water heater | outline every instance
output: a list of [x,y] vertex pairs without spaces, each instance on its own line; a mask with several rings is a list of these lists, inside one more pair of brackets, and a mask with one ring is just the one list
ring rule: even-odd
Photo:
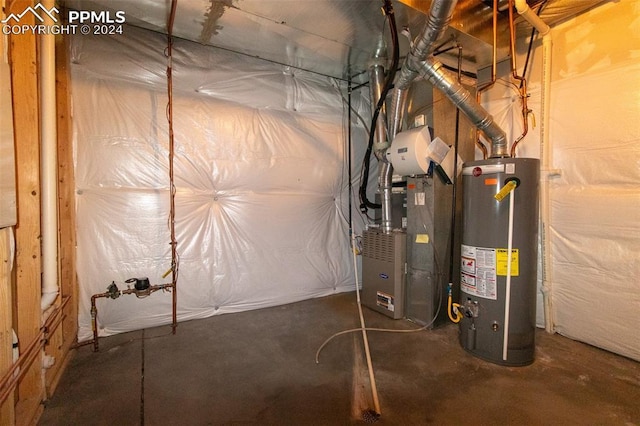
[[524,158],[504,158],[469,162],[463,168],[463,227],[461,252],[460,303],[464,316],[460,323],[460,341],[465,350],[485,360],[503,365],[517,366],[530,364],[534,361],[535,339],[537,265],[538,204],[539,160]]

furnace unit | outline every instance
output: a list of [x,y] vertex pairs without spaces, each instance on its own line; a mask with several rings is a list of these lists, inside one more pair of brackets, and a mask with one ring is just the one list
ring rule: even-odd
[[404,311],[406,264],[406,234],[401,231],[393,231],[389,233],[384,233],[377,229],[368,229],[363,232],[363,261],[362,303],[369,308],[395,319],[404,318]]

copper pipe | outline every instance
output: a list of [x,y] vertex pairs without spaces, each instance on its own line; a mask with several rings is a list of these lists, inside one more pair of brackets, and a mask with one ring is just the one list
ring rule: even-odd
[[177,320],[177,285],[178,271],[177,248],[177,243],[175,231],[175,196],[176,190],[174,180],[174,163],[175,151],[173,125],[173,101],[172,78],[172,46],[173,42],[172,37],[173,27],[177,6],[177,0],[172,0],[170,14],[167,28],[168,38],[167,58],[168,56],[167,75],[168,105],[169,146],[169,168],[170,190],[170,213],[169,217],[171,254],[172,292],[172,334],[176,334]]
[[[59,306],[54,309],[48,317],[43,326],[43,331],[49,335],[55,332],[59,326],[66,317],[63,312],[64,309],[68,303],[72,298],[69,296],[63,296],[62,301]],[[45,343],[48,343],[48,337],[47,340]]]
[[518,144],[528,133],[528,116],[529,112],[527,102],[528,95],[527,90],[527,83],[525,77],[518,75],[516,63],[515,39],[515,30],[514,15],[513,11],[514,7],[514,0],[509,0],[508,4],[509,6],[509,18],[510,40],[512,74],[512,78],[520,82],[519,93],[522,103],[523,132],[512,144],[510,153],[511,157],[515,157],[515,151]]
[[168,27],[167,29],[169,37],[173,36],[172,35],[173,27],[177,5],[177,0],[172,0],[171,7],[171,9],[168,23]]
[[33,363],[40,350],[44,348],[49,339],[49,335],[53,333],[62,321],[63,317],[61,315],[63,309],[69,301],[71,297],[67,296],[62,298],[62,303],[53,310],[36,336],[28,346],[22,352],[22,354],[18,359],[6,372],[0,380],[0,406],[15,389],[15,388],[24,375],[29,371],[28,369]]
[[[476,92],[476,101],[479,105],[481,101],[481,94],[493,86],[496,80],[497,66],[497,35],[498,13],[498,0],[493,0],[493,19],[492,23],[493,27],[493,39],[492,56],[491,81],[478,88]],[[488,159],[488,151],[486,146],[480,139],[480,133],[478,129],[476,129],[476,146],[482,151],[483,159]]]
[[91,319],[93,336],[93,340],[79,345],[80,346],[93,343],[93,352],[99,352],[98,334],[98,325],[96,300],[99,298],[105,298],[107,297],[115,299],[121,295],[134,294],[139,298],[145,297],[156,291],[170,288],[173,291],[175,283],[166,283],[168,284],[153,285],[144,290],[138,290],[134,288],[129,288],[125,290],[119,290],[115,292],[107,292],[95,294],[91,296]]
[[[29,346],[24,356],[21,356],[17,362],[12,366],[2,379],[2,391],[0,394],[0,404],[4,402],[9,395],[14,391],[18,383],[26,373],[28,369],[33,363],[37,355],[44,345],[44,332],[40,331],[36,337]],[[13,375],[18,368],[21,368],[17,375]]]

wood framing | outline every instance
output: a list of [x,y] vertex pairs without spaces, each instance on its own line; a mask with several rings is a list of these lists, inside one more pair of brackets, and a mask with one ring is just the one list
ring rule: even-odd
[[[11,228],[0,229],[0,376],[4,375],[7,370],[11,367],[13,361],[12,350],[12,343],[13,339],[12,330],[12,304],[11,255],[10,236]],[[9,396],[5,402],[0,404],[0,425],[15,424],[14,405],[13,396]]]
[[[41,300],[40,189],[39,118],[37,56],[36,36],[30,32],[10,36],[10,55],[12,82],[15,150],[17,174],[16,178],[18,214],[16,230],[16,287],[15,298],[18,308],[16,312],[16,322],[20,348],[23,349],[39,336],[41,321],[40,298]],[[16,413],[16,424],[28,424],[36,421],[41,411],[41,402],[44,391],[41,378],[41,358],[39,354],[18,386]],[[33,1],[15,0],[8,4],[9,13],[21,14],[27,7],[33,6]],[[35,20],[33,14],[25,14],[21,19],[22,24],[33,25]]]
[[[59,246],[58,251],[60,295],[51,308],[43,314],[41,310],[41,218],[40,144],[39,64],[37,36],[29,30],[19,34],[10,34],[9,40],[16,171],[17,224],[15,228],[16,252],[13,276],[5,261],[9,248],[4,229],[0,231],[0,256],[3,262],[0,266],[0,339],[5,349],[5,341],[12,338],[11,327],[17,330],[22,357],[26,359],[16,391],[0,408],[0,424],[36,424],[43,408],[42,402],[55,387],[68,361],[71,347],[76,340],[77,330],[77,301],[75,255],[75,213],[73,159],[71,140],[70,108],[67,46],[65,38],[59,36],[56,42],[56,101],[57,113]],[[30,0],[8,0],[4,12],[18,16],[22,25],[35,25],[34,14],[21,13],[37,2]],[[12,354],[3,350],[0,354],[0,369],[4,370],[11,365]],[[50,356],[49,368],[43,372],[43,354]],[[48,340],[43,352],[41,336],[46,336]],[[27,346],[35,349],[27,352]],[[48,319],[47,314],[56,313]]]

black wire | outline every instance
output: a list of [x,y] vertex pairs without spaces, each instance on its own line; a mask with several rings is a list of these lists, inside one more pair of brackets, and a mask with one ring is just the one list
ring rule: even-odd
[[[529,63],[532,50],[533,43],[536,31],[536,27],[533,27],[531,33],[529,44],[522,75],[526,77],[526,74]],[[537,14],[539,17],[543,9],[547,4],[548,0],[545,0],[540,6],[537,12]],[[521,89],[525,81],[521,81],[520,85]]]
[[365,215],[368,208],[376,209],[380,209],[382,206],[368,200],[366,192],[368,182],[371,157],[375,135],[376,125],[381,109],[385,102],[386,97],[393,84],[399,61],[399,56],[398,35],[393,8],[390,0],[385,0],[383,9],[388,19],[389,23],[393,47],[393,58],[391,67],[382,92],[378,101],[372,117],[371,127],[367,149],[364,156],[362,168],[363,168],[362,178],[359,191],[360,205],[360,209]]
[[[477,74],[469,71],[462,70],[461,69],[460,74],[466,77],[473,78],[471,79],[477,80]],[[442,67],[448,70],[457,72],[458,74],[458,69],[455,67],[450,66],[442,63]]]
[[352,81],[349,75],[348,84],[348,151],[348,195],[349,219],[348,217],[349,225],[349,232],[351,237],[352,229],[352,86]]
[[[456,218],[456,204],[458,181],[458,163],[459,137],[460,115],[460,109],[456,108],[455,128],[454,149],[454,159],[452,183],[452,198],[450,230],[450,245],[449,278],[448,283],[453,283],[454,267],[455,245],[455,228],[457,223]],[[458,46],[458,80],[460,83],[462,58],[462,47]]]

